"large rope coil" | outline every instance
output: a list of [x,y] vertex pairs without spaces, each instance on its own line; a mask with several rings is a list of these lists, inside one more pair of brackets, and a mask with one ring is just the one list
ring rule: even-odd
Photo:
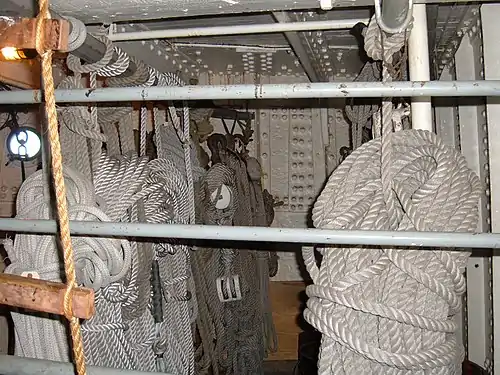
[[[304,249],[303,254],[306,266],[315,284],[306,288],[309,298],[304,317],[323,334],[319,365],[319,374],[413,374],[440,375],[459,374],[464,353],[462,345],[455,336],[456,326],[453,317],[461,306],[460,296],[465,290],[464,270],[469,253],[434,250],[421,251],[373,247],[363,248],[321,249],[322,259],[319,267],[313,250]],[[431,132],[404,129],[393,134],[394,109],[391,98],[383,98],[381,117],[381,137],[364,144],[352,153],[331,175],[313,210],[313,223],[317,228],[376,230],[472,232],[476,230],[478,218],[478,203],[481,192],[480,180],[467,166],[465,159],[455,150],[447,146]],[[372,20],[366,34],[367,51],[372,57],[384,60],[382,77],[385,82],[393,79],[389,65],[406,39],[406,34],[390,36],[382,35]],[[381,42],[386,37],[388,44]]]
[[[319,269],[313,252],[304,251],[305,264],[315,283],[306,290],[309,296],[305,318],[324,334],[320,364],[320,374],[373,374],[378,373],[417,374],[421,370],[427,370],[426,374],[458,374],[463,355],[462,345],[453,334],[456,328],[452,315],[458,311],[465,286],[463,274],[468,254],[464,252],[426,251],[379,248],[320,249],[323,256]],[[467,166],[465,159],[455,150],[443,144],[434,134],[423,131],[401,131],[391,135],[393,153],[392,166],[394,190],[399,203],[396,213],[388,211],[384,200],[381,171],[381,140],[377,139],[363,145],[349,156],[332,175],[314,207],[313,214],[314,225],[319,228],[340,229],[471,232],[477,227],[480,186],[479,179]],[[390,226],[389,216],[398,217],[398,224],[396,228]]]
[[[122,279],[129,270],[131,263],[130,244],[125,240],[88,238],[84,237],[74,237],[73,244],[75,257],[76,273],[79,284],[98,290]],[[68,362],[68,345],[64,325],[60,320],[45,316],[32,316],[21,313],[13,313],[16,335],[16,353],[33,358],[43,358]],[[7,240],[4,244],[11,263],[5,272],[19,274],[24,272],[36,274],[42,279],[54,281],[61,281],[62,272],[56,240],[53,236],[25,235],[17,235],[14,242]],[[109,217],[101,208],[92,186],[84,176],[70,168],[66,167],[64,171],[67,192],[70,220],[109,221]],[[46,191],[47,180],[43,170],[30,175],[20,188],[16,202],[17,218],[26,219],[50,219],[51,206]],[[50,336],[51,345],[47,345]]]

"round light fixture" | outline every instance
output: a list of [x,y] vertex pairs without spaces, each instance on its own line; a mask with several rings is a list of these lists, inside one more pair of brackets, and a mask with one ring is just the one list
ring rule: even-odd
[[17,128],[14,128],[8,136],[6,142],[7,151],[11,160],[30,161],[36,159],[40,155],[41,149],[41,139],[39,134],[34,128],[28,127],[21,127]]

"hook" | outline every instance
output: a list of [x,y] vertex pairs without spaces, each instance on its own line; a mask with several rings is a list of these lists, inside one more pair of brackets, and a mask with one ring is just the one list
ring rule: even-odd
[[[383,18],[382,13],[382,9],[381,0],[374,0],[375,10],[375,14],[376,20],[381,30],[389,34],[394,34],[399,33],[406,29],[410,23],[413,15],[413,0],[408,0],[408,6],[406,12],[406,16],[403,22],[395,27],[389,27]],[[392,22],[396,23],[396,19],[392,20]]]

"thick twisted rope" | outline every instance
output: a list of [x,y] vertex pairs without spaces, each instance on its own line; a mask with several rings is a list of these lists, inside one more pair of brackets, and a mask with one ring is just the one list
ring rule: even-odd
[[[451,332],[457,330],[452,317],[460,305],[460,296],[465,290],[464,270],[468,254],[461,252],[424,251],[383,248],[345,248],[341,249],[322,249],[323,258],[319,269],[313,251],[304,248],[303,254],[306,266],[315,284],[307,288],[309,299],[304,317],[323,334],[319,367],[319,374],[420,374],[422,370],[431,375],[459,374],[464,349]],[[382,137],[366,143],[352,153],[330,177],[313,210],[313,222],[316,227],[336,229],[446,231],[473,232],[477,227],[480,180],[467,166],[465,159],[455,150],[448,147],[429,131],[401,131],[393,133],[393,104],[387,97],[382,104]],[[404,35],[387,37],[395,43],[381,44],[382,35],[373,27],[367,31],[367,51],[375,58],[383,58],[385,64],[392,61],[392,53],[397,52],[404,42]],[[386,65],[382,76],[386,82],[392,78]],[[375,47],[380,40],[380,49]]]
[[36,28],[36,49],[41,58],[44,93],[46,104],[46,112],[48,120],[48,136],[51,153],[52,171],[54,182],[54,188],[56,197],[57,217],[62,248],[67,286],[64,297],[64,315],[69,320],[72,342],[72,346],[76,369],[78,375],[86,375],[86,369],[84,351],[79,318],[73,316],[72,309],[72,291],[76,284],[74,257],[70,233],[66,191],[63,173],[61,146],[59,136],[52,67],[52,59],[53,51],[45,49],[45,20],[51,19],[48,0],[40,0]]
[[[460,362],[461,348],[452,336],[445,334],[456,329],[453,319],[448,317],[460,304],[459,296],[464,290],[463,271],[467,256],[462,253],[428,252],[369,248],[363,249],[324,249],[321,269],[317,268],[313,252],[303,253],[306,265],[316,285],[306,289],[310,298],[305,318],[325,335],[320,363],[320,374],[378,373],[384,365],[386,371],[396,368],[407,370],[406,375],[417,369],[438,369],[445,372],[432,372],[432,374],[448,374],[447,370]],[[467,167],[465,159],[454,150],[446,146],[431,133],[420,131],[401,131],[391,135],[394,153],[391,167],[394,173],[395,193],[400,203],[397,208],[401,217],[396,230],[474,231],[477,224],[477,204],[480,192],[480,181]],[[381,179],[381,139],[376,139],[362,146],[350,155],[331,177],[314,208],[313,219],[315,227],[337,229],[391,230]],[[346,367],[346,361],[356,363],[354,367]]]

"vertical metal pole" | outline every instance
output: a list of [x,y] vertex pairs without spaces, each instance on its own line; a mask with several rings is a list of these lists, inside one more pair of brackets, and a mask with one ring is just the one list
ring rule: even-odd
[[[489,295],[490,291],[489,284],[489,258],[483,254],[475,253],[469,260],[467,267],[467,294],[468,354],[469,360],[483,366],[489,356],[489,348],[491,344],[489,339],[490,323]],[[460,143],[462,153],[466,159],[470,168],[476,172],[485,185],[489,174],[484,166],[488,161],[485,151],[487,152],[486,133],[484,128],[486,124],[485,111],[485,98],[477,97],[459,101]],[[481,54],[480,47],[482,41],[478,38],[472,38],[466,35],[463,39],[455,55],[455,65],[457,80],[468,80],[481,79],[482,64],[480,58]],[[485,193],[481,198],[479,209],[480,219],[478,226],[478,231],[489,231],[489,214],[487,197]]]
[[[500,17],[500,4],[483,4],[481,7],[481,13],[483,44],[484,66],[484,79],[488,80],[500,78],[500,49],[498,43],[498,24]],[[492,292],[490,296],[492,299],[492,310],[493,316],[491,324],[493,327],[493,342],[492,351],[495,347],[499,349],[493,352],[493,374],[500,375],[500,256],[497,255],[492,257],[491,262]],[[500,163],[500,149],[498,146],[500,143],[500,98],[495,97],[493,98],[487,98],[486,114],[487,118],[488,144],[492,146],[488,148],[489,164],[488,169],[495,171]],[[489,185],[491,214],[491,232],[500,232],[500,173],[491,173],[489,177]]]
[[[460,138],[458,129],[457,116],[458,116],[457,109],[457,98],[451,97],[446,98],[434,98],[435,128],[437,135],[448,145],[458,149],[460,148],[459,139]],[[440,76],[440,81],[452,81],[456,79],[454,68],[446,67]]]
[[[408,44],[409,60],[409,70],[410,80],[415,81],[430,81],[428,36],[426,4],[413,4],[413,14],[414,20]],[[415,129],[433,131],[431,97],[421,97],[419,98],[412,98],[411,106],[412,126]]]
[[[456,105],[457,101],[453,96],[449,98],[434,98],[433,102],[434,106],[435,127],[437,135],[449,146],[459,150],[461,147],[460,143],[458,117],[458,113]],[[465,298],[464,308],[458,312],[455,317],[455,321],[458,327],[457,334],[458,339],[463,342],[467,352],[468,345],[466,311],[468,311],[467,307],[468,299]],[[440,77],[440,81],[451,81],[455,79],[455,71],[454,67],[445,67]]]

